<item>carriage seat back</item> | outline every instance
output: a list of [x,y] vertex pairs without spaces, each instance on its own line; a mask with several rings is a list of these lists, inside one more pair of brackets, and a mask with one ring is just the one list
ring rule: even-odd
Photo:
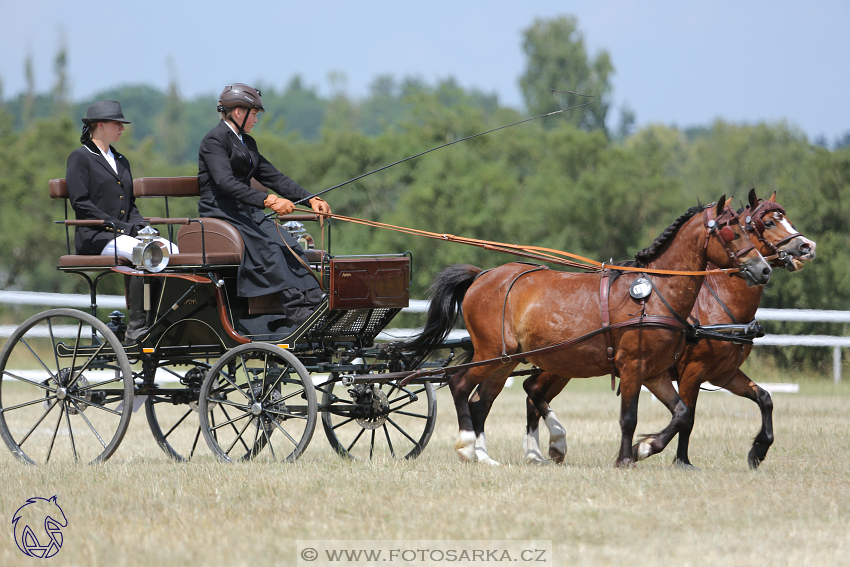
[[[206,264],[221,265],[239,265],[244,251],[244,243],[238,230],[227,221],[213,218],[202,218],[181,226],[175,241],[181,253],[170,256],[169,266],[202,265],[205,252]],[[200,197],[198,177],[142,177],[134,179],[134,195],[138,198]],[[307,251],[308,262],[319,263],[323,255],[322,251]],[[315,215],[289,215],[296,220],[316,220]],[[254,188],[267,193],[267,188],[252,178],[251,184]]]
[[[115,256],[101,255],[83,255],[71,254],[70,245],[70,232],[67,236],[68,248],[68,254],[60,257],[58,268],[68,270],[96,270],[107,269],[116,265],[116,261]],[[69,220],[68,217],[67,200],[69,199],[66,180],[62,178],[60,179],[52,179],[48,181],[49,195],[51,199],[60,199],[65,200],[65,221]],[[123,265],[127,266],[132,265],[130,261],[122,257],[117,258],[118,265]]]

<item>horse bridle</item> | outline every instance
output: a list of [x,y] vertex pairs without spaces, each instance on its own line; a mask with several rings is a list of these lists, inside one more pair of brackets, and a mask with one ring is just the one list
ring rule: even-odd
[[707,230],[704,248],[707,248],[710,236],[713,234],[717,235],[721,244],[736,268],[741,269],[740,257],[746,254],[756,247],[752,243],[737,252],[733,251],[729,245],[735,238],[735,234],[730,226],[733,222],[737,222],[739,218],[738,214],[727,204],[720,215],[715,218],[714,216],[715,206],[706,207],[703,212],[703,217],[704,225]]
[[775,243],[769,241],[763,237],[766,228],[761,218],[766,214],[772,212],[777,212],[784,216],[785,212],[784,208],[780,205],[768,200],[760,200],[757,206],[751,212],[749,204],[745,209],[744,226],[747,231],[755,233],[760,243],[773,251],[777,258],[770,262],[776,267],[782,266],[785,262],[788,253],[779,250],[779,247],[803,234],[799,232],[789,235]]

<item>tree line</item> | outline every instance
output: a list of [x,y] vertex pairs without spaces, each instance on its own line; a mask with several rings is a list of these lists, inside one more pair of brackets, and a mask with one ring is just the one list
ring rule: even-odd
[[[516,126],[456,144],[359,180],[325,195],[336,213],[425,230],[489,240],[546,246],[604,261],[628,259],[651,242],[688,207],[729,194],[740,206],[751,187],[766,198],[775,191],[799,230],[817,242],[818,258],[798,274],[776,273],[766,290],[762,307],[848,310],[850,300],[850,147],[830,149],[811,143],[801,131],[785,123],[734,124],[722,121],[686,130],[657,124],[633,130],[634,115],[622,110],[619,127],[609,128],[611,60],[606,53],[588,56],[574,18],[536,21],[526,32],[524,45],[529,64],[521,83],[528,113],[500,105],[497,96],[463,88],[450,78],[431,85],[414,78],[377,77],[368,97],[354,101],[341,92],[324,98],[295,76],[284,90],[262,89],[266,112],[254,134],[265,157],[313,193],[438,145],[547,112],[552,106],[577,102],[545,94],[560,72],[573,91],[595,95],[599,104]],[[79,280],[56,272],[57,257],[67,252],[66,231],[52,222],[64,217],[63,204],[48,199],[47,180],[64,176],[66,158],[78,145],[80,118],[91,101],[110,98],[121,101],[126,116],[133,121],[117,148],[129,158],[134,176],[196,175],[198,142],[217,121],[214,95],[184,101],[175,85],[163,92],[146,85],[117,87],[75,104],[53,92],[0,102],[0,289],[81,292]],[[513,260],[503,254],[365,227],[333,223],[334,254],[413,252],[412,297],[423,297],[432,277],[445,265],[462,262],[489,268]],[[765,322],[769,333],[843,334],[843,325]],[[829,364],[827,349],[773,349],[779,363]],[[188,198],[170,202],[171,216],[196,216],[196,203]],[[165,214],[161,202],[140,199],[137,203],[145,217]],[[20,309],[5,309],[0,315],[5,324],[20,323]],[[121,293],[117,277],[100,288],[103,292]]]

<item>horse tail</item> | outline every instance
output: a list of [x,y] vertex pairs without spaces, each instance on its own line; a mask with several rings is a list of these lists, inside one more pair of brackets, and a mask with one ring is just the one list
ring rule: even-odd
[[405,350],[411,350],[415,353],[417,364],[426,358],[435,351],[443,344],[462,313],[462,303],[466,293],[476,278],[483,270],[475,266],[467,264],[457,264],[445,268],[436,276],[428,290],[430,302],[428,310],[426,323],[422,332],[418,335],[398,346]]

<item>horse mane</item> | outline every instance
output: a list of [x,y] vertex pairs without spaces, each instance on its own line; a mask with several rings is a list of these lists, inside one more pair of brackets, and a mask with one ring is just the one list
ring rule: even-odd
[[683,214],[679,217],[655,239],[651,245],[635,254],[634,264],[627,262],[622,263],[621,265],[635,265],[639,267],[646,267],[649,262],[657,255],[662,247],[675,236],[682,225],[698,213],[706,209],[708,205],[698,204],[690,208]]

